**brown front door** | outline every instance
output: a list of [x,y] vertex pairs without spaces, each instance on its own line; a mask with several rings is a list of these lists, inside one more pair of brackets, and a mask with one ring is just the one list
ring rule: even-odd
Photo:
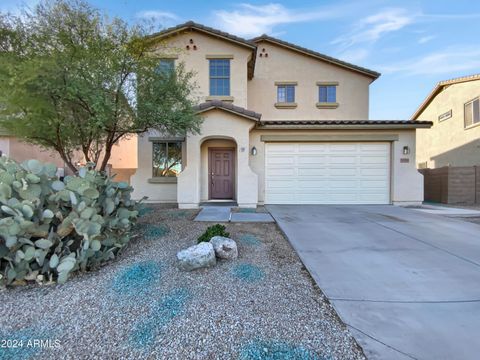
[[234,199],[234,149],[216,148],[209,148],[209,183],[210,199]]

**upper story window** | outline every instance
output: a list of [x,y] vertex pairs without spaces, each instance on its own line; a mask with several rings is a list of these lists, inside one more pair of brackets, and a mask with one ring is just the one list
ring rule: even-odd
[[277,102],[280,103],[294,103],[295,101],[295,86],[293,85],[278,85],[277,88]]
[[171,141],[167,142],[164,141],[160,142],[153,142],[152,166],[153,170],[153,177],[175,177],[181,172],[182,168],[182,143],[179,141]]
[[275,103],[275,107],[280,108],[294,108],[298,105],[295,102],[295,88],[298,82],[290,81],[285,82],[275,82],[277,89],[277,102]]
[[319,102],[324,103],[336,103],[336,86],[334,85],[320,85],[319,88]]
[[210,96],[230,96],[230,59],[210,59],[209,62],[210,89]]
[[338,83],[334,82],[317,82],[318,90],[318,97],[317,108],[334,108],[338,107],[337,96],[337,89]]
[[480,98],[476,98],[468,102],[464,105],[464,124],[465,128],[469,127],[480,122]]
[[169,75],[174,72],[175,67],[175,63],[174,59],[161,59],[158,67],[158,71],[163,74],[168,75]]

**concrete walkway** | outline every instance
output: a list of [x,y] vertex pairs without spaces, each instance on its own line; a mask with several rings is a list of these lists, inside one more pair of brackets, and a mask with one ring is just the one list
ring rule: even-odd
[[349,327],[369,359],[478,359],[480,351],[478,332],[480,328],[480,226],[460,220],[392,206],[290,206],[270,205],[268,209],[286,235],[319,286],[331,302],[342,319]]
[[267,213],[245,212],[232,212],[231,207],[219,206],[207,206],[202,208],[200,212],[194,220],[194,221],[215,222],[275,222],[271,215]]
[[480,211],[476,209],[466,208],[462,208],[446,206],[426,204],[422,206],[417,208],[412,208],[413,210],[432,214],[441,215],[449,217],[480,217]]

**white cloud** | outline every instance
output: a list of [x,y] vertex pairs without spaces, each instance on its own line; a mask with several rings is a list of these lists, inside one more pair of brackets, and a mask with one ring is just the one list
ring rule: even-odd
[[136,13],[135,17],[140,19],[151,20],[163,21],[168,20],[178,20],[179,18],[178,16],[170,12],[153,10],[144,10],[146,11],[141,11],[137,13]]
[[436,37],[432,35],[427,35],[429,36],[424,36],[419,39],[418,42],[420,44],[424,44],[434,39]]
[[361,62],[363,60],[369,56],[370,52],[370,51],[364,48],[357,48],[359,49],[355,49],[347,50],[341,53],[337,56],[338,58],[348,62],[355,63]]
[[223,10],[214,11],[214,20],[215,26],[232,33],[242,36],[254,36],[266,33],[272,33],[275,26],[283,24],[305,22],[336,17],[341,15],[339,8],[308,11],[301,11],[289,9],[278,3],[272,3],[265,5],[255,5],[243,3],[238,5],[236,9],[231,11]]
[[413,22],[416,15],[404,9],[394,8],[396,9],[387,9],[362,19],[356,24],[350,32],[335,39],[332,44],[338,45],[344,49],[357,44],[364,43],[373,43],[377,41],[384,35],[400,30]]
[[480,67],[480,49],[477,47],[451,47],[443,51],[435,52],[422,57],[414,58],[410,60],[377,67],[384,73],[400,73],[404,75],[430,75],[445,74],[457,72],[465,72],[478,71]]

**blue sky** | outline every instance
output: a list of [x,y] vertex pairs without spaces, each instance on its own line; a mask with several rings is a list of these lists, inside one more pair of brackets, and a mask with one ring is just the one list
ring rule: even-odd
[[[90,3],[111,15],[121,17],[131,22],[154,19],[159,28],[171,26],[185,21],[191,20],[247,38],[265,33],[332,56],[381,72],[382,76],[371,85],[370,119],[408,119],[436,83],[441,80],[480,72],[480,1],[467,0],[387,1],[378,0],[322,1],[250,1],[246,0],[217,2],[201,1],[91,0]],[[14,11],[21,4],[33,5],[39,0],[0,0],[0,11]]]

